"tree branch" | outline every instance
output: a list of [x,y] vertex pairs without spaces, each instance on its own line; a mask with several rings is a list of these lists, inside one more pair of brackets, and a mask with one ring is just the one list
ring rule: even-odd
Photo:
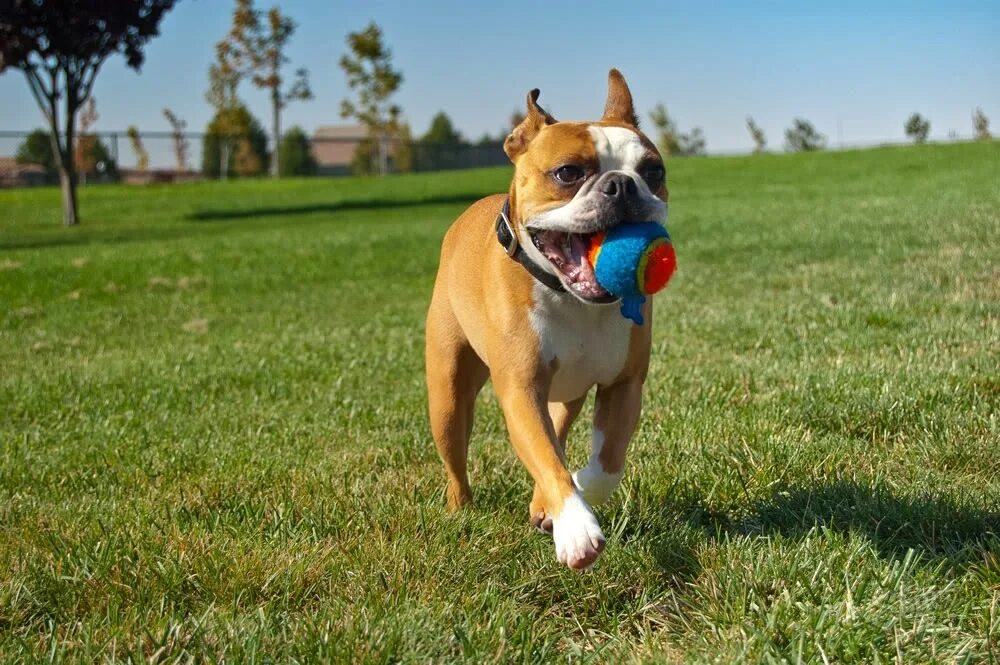
[[53,122],[51,108],[54,103],[54,99],[49,92],[45,90],[44,85],[35,68],[35,66],[26,66],[23,70],[28,81],[29,87],[33,96],[46,119],[51,123]]

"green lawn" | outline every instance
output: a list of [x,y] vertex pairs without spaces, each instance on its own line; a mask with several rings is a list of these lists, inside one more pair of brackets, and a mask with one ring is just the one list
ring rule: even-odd
[[[621,490],[597,512],[610,542],[596,569],[583,575],[556,565],[551,541],[528,528],[529,479],[510,449],[494,395],[483,391],[471,456],[477,507],[453,517],[444,510],[443,474],[426,425],[421,332],[443,231],[469,201],[507,187],[509,169],[385,178],[88,188],[81,190],[81,228],[62,229],[56,189],[0,191],[0,660],[173,660],[195,657],[244,661],[440,662],[643,661],[666,662],[990,662],[1000,658],[1000,142],[832,153],[676,160],[670,163],[671,228],[680,262],[676,278],[658,299],[654,351],[643,416]],[[581,421],[571,435],[570,458],[578,465],[587,457],[587,428]]]

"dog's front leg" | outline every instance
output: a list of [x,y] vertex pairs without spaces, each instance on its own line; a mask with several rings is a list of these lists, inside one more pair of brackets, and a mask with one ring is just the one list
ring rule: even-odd
[[[574,569],[583,569],[593,564],[604,547],[605,538],[590,508],[577,490],[572,478],[563,461],[562,451],[547,410],[547,402],[543,394],[547,394],[547,382],[525,381],[516,377],[494,377],[494,385],[500,399],[510,437],[516,452],[533,478],[545,504],[545,510],[552,519],[554,543],[558,560]],[[525,386],[534,387],[526,391]]]
[[623,477],[627,447],[639,420],[643,380],[640,376],[627,378],[613,385],[599,387],[596,396],[594,421],[592,435],[592,451],[587,465],[573,474],[573,479],[586,501],[592,505],[600,504],[608,499]]

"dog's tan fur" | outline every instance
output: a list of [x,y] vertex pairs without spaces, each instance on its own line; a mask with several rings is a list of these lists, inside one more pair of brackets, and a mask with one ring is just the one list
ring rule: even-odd
[[[447,473],[447,502],[455,510],[472,500],[466,462],[475,398],[487,379],[491,379],[501,405],[513,447],[536,483],[530,510],[532,523],[548,527],[553,519],[558,521],[569,498],[580,496],[565,462],[564,447],[570,426],[581,409],[589,387],[597,383],[594,429],[604,438],[596,454],[605,473],[620,474],[624,466],[626,449],[639,418],[642,388],[649,361],[652,310],[651,299],[644,307],[645,326],[630,326],[624,363],[612,380],[601,383],[595,357],[567,355],[545,358],[536,317],[544,315],[538,282],[498,244],[493,228],[505,196],[496,194],[476,202],[459,217],[446,234],[426,324],[426,358],[430,419],[433,436]],[[511,220],[517,226],[538,213],[565,204],[573,193],[554,185],[547,173],[555,163],[574,162],[599,171],[598,157],[588,127],[598,125],[626,127],[637,132],[631,96],[622,76],[612,69],[604,118],[599,123],[558,123],[536,104],[537,90],[528,96],[528,115],[505,142],[505,149],[517,168],[509,192]],[[565,562],[576,569],[591,565],[603,547],[603,538],[589,526],[589,538],[579,535],[568,548]],[[554,378],[568,371],[585,389],[565,401],[549,402]],[[655,194],[666,202],[665,185]],[[654,154],[656,147],[639,133]],[[578,304],[581,309],[602,306]],[[576,305],[565,304],[571,314]],[[574,366],[564,367],[570,356]]]

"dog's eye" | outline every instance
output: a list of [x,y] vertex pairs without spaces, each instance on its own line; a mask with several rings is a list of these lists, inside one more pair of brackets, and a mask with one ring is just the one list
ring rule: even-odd
[[665,175],[665,169],[661,166],[653,166],[646,169],[643,174],[643,178],[654,192],[663,183]]
[[582,168],[574,165],[563,165],[555,170],[553,173],[553,177],[561,184],[567,185],[576,183],[585,176]]

